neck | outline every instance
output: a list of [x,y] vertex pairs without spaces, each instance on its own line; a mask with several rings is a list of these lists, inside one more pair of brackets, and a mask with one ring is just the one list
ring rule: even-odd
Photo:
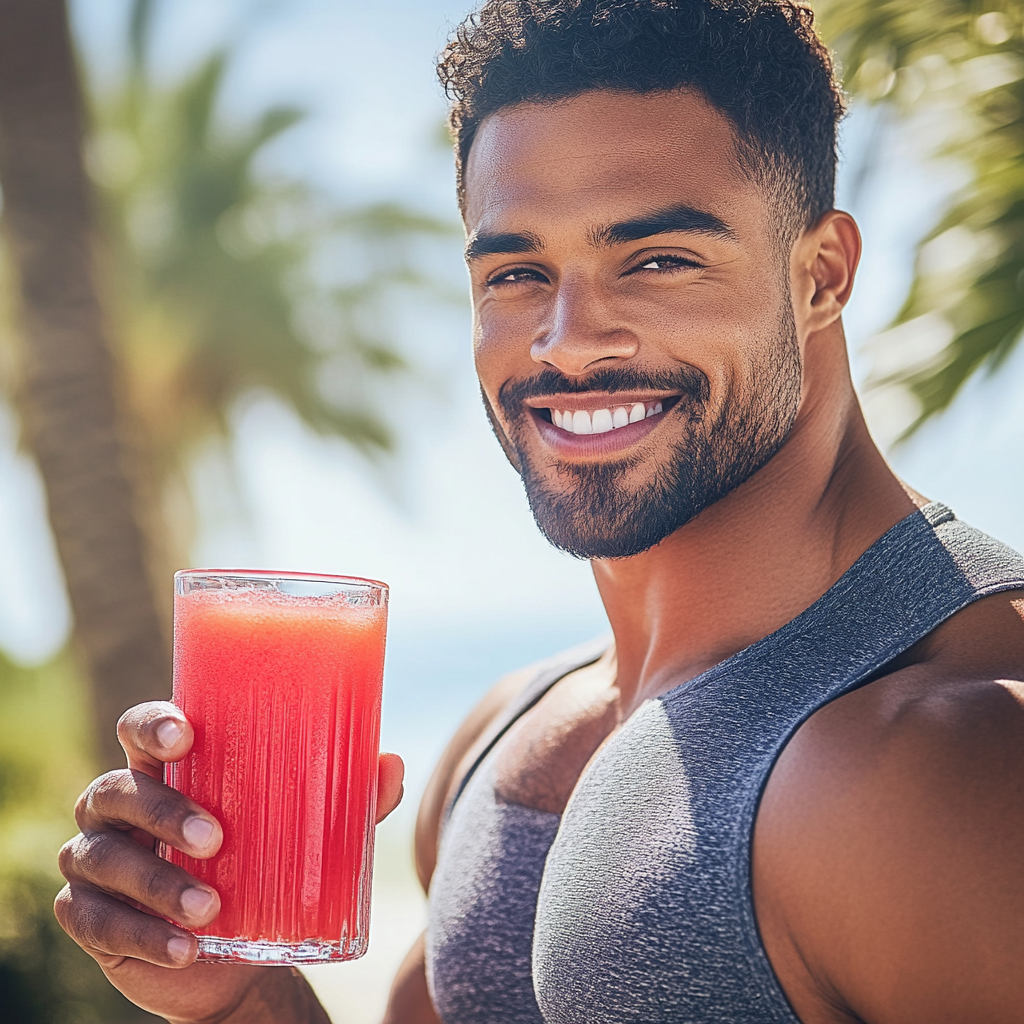
[[624,712],[694,676],[783,626],[825,593],[870,545],[923,502],[902,487],[871,440],[850,379],[842,334],[816,340],[805,359],[804,398],[789,437],[775,457],[745,483],[649,551],[628,559],[593,562],[595,577],[615,635],[618,687]]

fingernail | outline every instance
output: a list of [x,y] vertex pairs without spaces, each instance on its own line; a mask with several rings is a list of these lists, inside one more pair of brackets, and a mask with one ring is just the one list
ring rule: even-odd
[[191,956],[191,940],[180,936],[176,936],[168,940],[167,947],[168,954],[173,961],[180,963],[185,962]]
[[183,726],[179,721],[172,719],[168,719],[161,723],[156,730],[157,737],[160,743],[164,748],[169,749],[175,745],[182,735],[183,731]]
[[213,893],[207,890],[196,887],[191,887],[184,890],[180,898],[180,905],[187,916],[194,918],[201,918],[205,916],[213,904],[215,897]]
[[204,850],[210,843],[214,833],[214,824],[208,820],[195,815],[185,821],[182,828],[183,834],[189,845],[198,850]]

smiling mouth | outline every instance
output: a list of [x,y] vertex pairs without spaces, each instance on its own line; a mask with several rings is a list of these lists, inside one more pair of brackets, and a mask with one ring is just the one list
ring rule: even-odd
[[553,408],[536,410],[555,426],[568,433],[576,435],[589,435],[606,433],[632,425],[653,417],[667,410],[679,400],[675,397],[653,402],[637,402],[591,410],[582,409],[564,410]]

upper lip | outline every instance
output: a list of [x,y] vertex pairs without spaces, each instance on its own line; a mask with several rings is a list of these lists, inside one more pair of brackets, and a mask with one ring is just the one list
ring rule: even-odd
[[523,404],[533,409],[557,409],[561,411],[583,411],[592,412],[602,409],[612,409],[622,406],[628,407],[637,403],[657,403],[680,397],[680,392],[625,391],[611,393],[603,392],[554,394],[526,399]]

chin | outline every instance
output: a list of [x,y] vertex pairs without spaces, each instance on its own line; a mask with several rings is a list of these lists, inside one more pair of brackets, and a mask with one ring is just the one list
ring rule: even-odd
[[[632,557],[649,550],[696,517],[711,501],[697,505],[687,500],[652,501],[647,493],[624,495],[607,491],[596,499],[592,491],[587,497],[591,500],[582,500],[579,492],[554,495],[548,490],[527,488],[528,499],[537,525],[549,542],[558,549],[581,559],[619,559]],[[717,495],[711,500],[718,500],[722,495]]]

